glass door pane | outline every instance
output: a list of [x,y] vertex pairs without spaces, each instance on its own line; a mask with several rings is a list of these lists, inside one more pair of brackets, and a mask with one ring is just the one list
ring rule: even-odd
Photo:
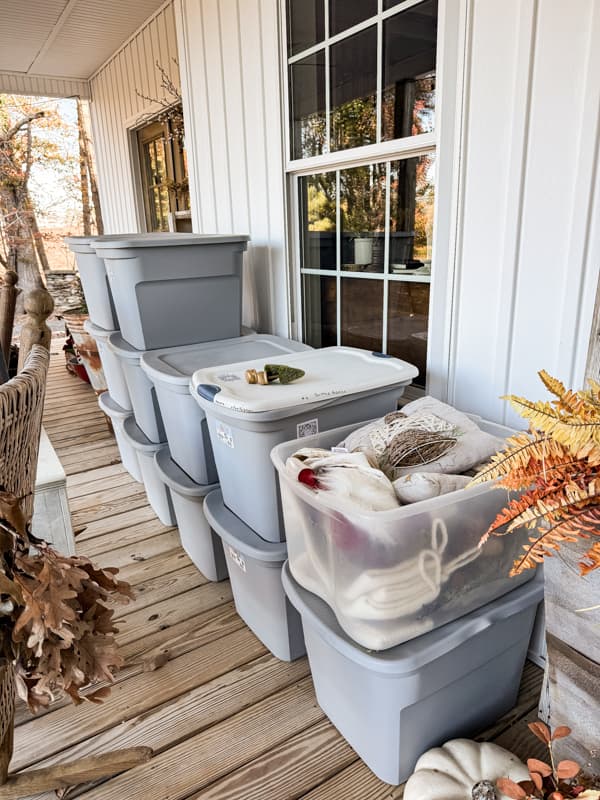
[[385,164],[374,164],[340,171],[341,264],[343,270],[374,272],[384,272],[385,195],[386,187]]
[[382,352],[383,322],[383,282],[375,279],[345,278],[341,279],[341,344],[365,349],[377,352]]
[[374,25],[330,47],[331,135],[330,150],[335,151],[370,144],[376,142],[377,56],[377,29]]
[[337,310],[336,277],[312,275],[303,275],[303,299],[304,341],[313,347],[320,347],[335,346],[337,342]]

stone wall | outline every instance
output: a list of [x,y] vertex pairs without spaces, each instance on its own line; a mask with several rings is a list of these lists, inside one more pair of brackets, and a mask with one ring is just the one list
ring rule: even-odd
[[45,275],[47,287],[55,302],[55,313],[81,307],[84,303],[84,297],[78,273],[75,271],[64,271],[52,270]]

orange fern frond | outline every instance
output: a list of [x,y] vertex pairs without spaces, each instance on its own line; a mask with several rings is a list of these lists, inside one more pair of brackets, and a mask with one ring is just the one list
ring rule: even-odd
[[534,402],[515,396],[507,397],[513,407],[520,415],[529,420],[536,429],[545,433],[564,446],[571,452],[576,455],[586,446],[591,443],[600,445],[600,418],[589,421],[579,416],[570,417],[562,414],[549,403],[542,401]]
[[[562,459],[568,459],[568,453],[562,445],[543,434],[521,432],[507,438],[507,448],[493,456],[488,465],[482,468],[469,484],[469,487],[489,481],[508,476],[516,470],[527,470],[532,461],[554,465]],[[530,479],[522,485],[530,485]]]
[[553,556],[563,543],[589,538],[588,530],[598,531],[600,523],[600,511],[599,507],[595,507],[571,512],[567,518],[549,527],[539,529],[540,537],[530,536],[528,544],[523,546],[524,554],[514,562],[510,574],[511,578],[528,569],[534,568],[546,558]]
[[593,421],[600,421],[600,405],[586,392],[576,392],[565,388],[561,381],[550,375],[544,370],[540,370],[538,374],[544,385],[550,393],[554,394],[557,400],[553,401],[557,409],[582,420]]
[[600,541],[596,541],[592,546],[584,555],[581,559],[579,564],[581,573],[584,576],[596,569],[600,568]]

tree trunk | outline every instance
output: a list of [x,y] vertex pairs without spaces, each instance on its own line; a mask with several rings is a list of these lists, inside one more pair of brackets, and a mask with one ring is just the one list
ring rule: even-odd
[[83,151],[85,163],[89,180],[89,186],[94,212],[94,216],[98,235],[103,235],[104,229],[95,166],[86,110],[81,100],[77,99],[78,117],[78,122],[80,134],[80,149],[83,143]]
[[13,752],[14,715],[15,705],[15,698],[14,675],[12,664],[5,664],[0,667],[0,785],[6,784],[9,766]]
[[50,272],[50,266],[46,252],[42,235],[39,228],[33,204],[29,196],[28,196],[27,200],[29,219],[29,223],[32,237],[38,259],[44,273]]
[[78,97],[77,102],[78,136],[79,136],[79,154],[80,182],[82,201],[82,210],[83,232],[86,236],[91,235],[91,214],[87,167],[87,148],[86,137],[84,128],[82,102]]

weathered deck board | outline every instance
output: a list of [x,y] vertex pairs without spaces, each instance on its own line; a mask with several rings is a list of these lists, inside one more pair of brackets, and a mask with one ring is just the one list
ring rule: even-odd
[[[116,680],[111,697],[104,705],[75,708],[62,699],[34,720],[18,706],[14,769],[59,764],[73,758],[141,744],[151,745],[157,753],[152,761],[94,786],[79,786],[71,796],[89,800],[301,800],[399,800],[403,787],[391,787],[375,778],[322,714],[316,702],[306,659],[288,665],[272,658],[235,613],[228,582],[210,584],[197,572],[181,547],[177,530],[161,525],[148,505],[142,487],[130,478],[119,462],[117,449],[91,389],[66,372],[61,353],[52,358],[44,424],[66,469],[68,490],[77,534],[77,550],[103,566],[119,566],[122,576],[139,590],[134,604],[115,608],[122,628],[118,636],[126,664]],[[536,740],[527,733],[526,721],[535,717],[542,672],[528,663],[516,708],[482,735],[525,754],[535,752]],[[53,800],[53,795],[43,794],[35,800]]]

